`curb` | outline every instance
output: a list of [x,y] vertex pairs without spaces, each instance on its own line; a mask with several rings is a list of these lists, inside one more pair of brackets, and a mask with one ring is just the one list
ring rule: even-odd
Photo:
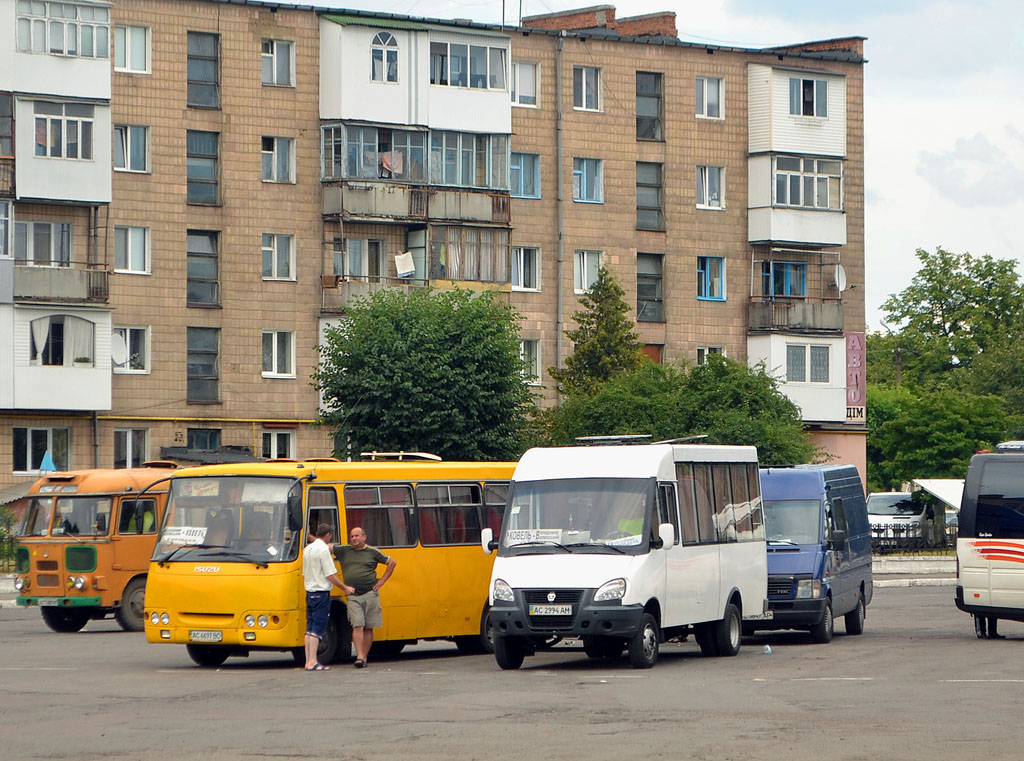
[[910,587],[951,587],[956,586],[957,578],[920,578],[898,579],[884,579],[880,580],[876,577],[873,581],[873,586],[877,588]]

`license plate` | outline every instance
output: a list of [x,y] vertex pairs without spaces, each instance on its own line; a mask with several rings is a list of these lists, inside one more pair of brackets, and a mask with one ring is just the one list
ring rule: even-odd
[[61,602],[59,598],[41,598],[37,601],[39,606],[59,606]]
[[568,616],[572,615],[572,604],[565,604],[563,605],[529,605],[529,615],[534,616]]
[[750,615],[743,616],[743,620],[772,620],[774,617],[774,611],[770,610],[762,614],[758,614]]
[[193,642],[221,642],[224,634],[220,631],[200,630],[190,630],[189,635],[189,640]]

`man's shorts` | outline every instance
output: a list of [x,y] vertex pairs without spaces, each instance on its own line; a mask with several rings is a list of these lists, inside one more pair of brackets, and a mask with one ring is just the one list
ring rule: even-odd
[[307,615],[307,628],[306,633],[319,639],[323,639],[327,633],[330,604],[330,591],[312,592],[306,591]]
[[347,595],[347,609],[348,619],[352,627],[378,628],[382,626],[382,619],[379,592],[371,591],[361,595]]

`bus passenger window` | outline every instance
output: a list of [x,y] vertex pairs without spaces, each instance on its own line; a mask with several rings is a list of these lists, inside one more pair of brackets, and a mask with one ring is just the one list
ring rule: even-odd
[[718,543],[718,533],[716,528],[711,471],[710,463],[695,463],[693,467],[695,496],[697,511],[699,539],[701,543]]
[[480,541],[481,527],[480,523],[481,493],[479,485],[435,484],[420,484],[416,489],[421,544],[426,545],[476,544]]
[[393,547],[412,546],[415,542],[410,518],[413,506],[412,486],[346,486],[344,490],[346,525],[349,531],[356,526],[363,527],[369,544],[379,547]]
[[696,500],[691,466],[687,464],[677,464],[678,491],[679,499],[680,527],[680,539],[683,544],[693,544],[699,542]]

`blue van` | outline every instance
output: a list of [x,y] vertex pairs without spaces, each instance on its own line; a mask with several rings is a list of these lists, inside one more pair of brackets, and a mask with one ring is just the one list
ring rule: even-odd
[[862,481],[856,468],[850,465],[799,465],[760,468],[767,547],[769,612],[763,620],[744,620],[745,633],[750,634],[759,629],[807,629],[814,642],[828,643],[832,639],[835,616],[844,616],[846,633],[855,635],[863,632],[866,608],[873,595],[871,536]]

